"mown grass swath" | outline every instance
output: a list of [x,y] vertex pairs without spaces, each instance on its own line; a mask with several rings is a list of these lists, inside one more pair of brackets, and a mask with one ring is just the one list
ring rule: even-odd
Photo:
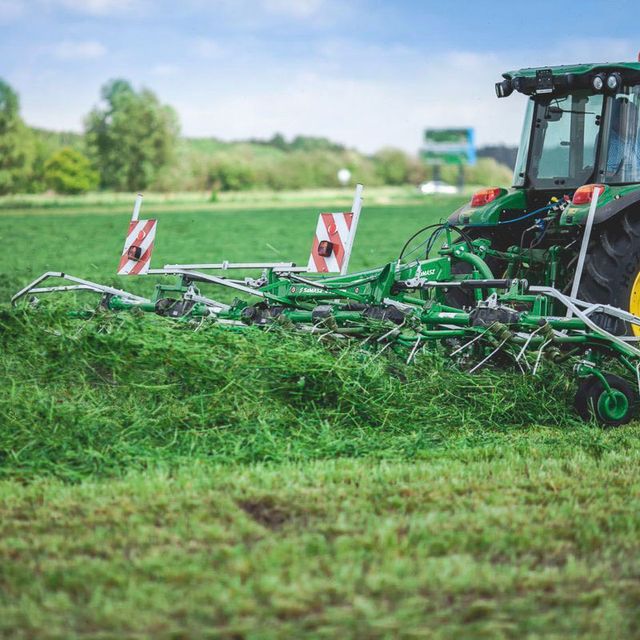
[[[346,347],[311,337],[247,330],[234,333],[214,327],[174,324],[155,317],[97,315],[90,321],[71,320],[66,314],[77,302],[68,297],[34,312],[3,309],[0,324],[2,378],[0,411],[6,428],[0,432],[1,472],[5,477],[51,475],[69,479],[114,474],[152,464],[173,464],[196,457],[209,462],[249,463],[259,461],[307,460],[340,456],[411,459],[463,453],[466,447],[491,449],[503,446],[585,447],[594,451],[627,431],[609,434],[578,424],[571,410],[572,382],[562,369],[546,365],[543,377],[524,377],[517,371],[467,376],[449,367],[449,359],[436,351],[420,356],[407,368],[403,358],[357,346]],[[46,269],[63,267],[119,286],[147,290],[146,278],[126,280],[112,276],[125,227],[120,215],[104,211],[100,215],[0,216],[0,227],[15,237],[17,250],[0,256],[2,268],[10,274],[5,290]],[[291,256],[301,262],[308,253],[315,215],[293,207],[278,212],[257,210],[161,214],[157,262],[212,256],[241,260],[254,250],[260,260]],[[396,254],[408,227],[417,227],[423,218],[437,219],[448,201],[435,200],[433,207],[371,207],[365,211],[354,255],[355,267],[366,268]]]
[[[549,368],[543,378],[489,371],[481,375],[465,375],[448,365],[446,358],[436,352],[423,354],[408,368],[402,359],[362,348],[319,343],[316,338],[253,330],[234,332],[215,327],[192,328],[149,318],[100,316],[81,323],[59,312],[3,313],[0,321],[3,356],[0,406],[5,427],[0,433],[3,476],[25,478],[49,474],[74,480],[94,474],[104,475],[160,463],[174,464],[193,457],[212,462],[244,463],[341,457],[369,457],[405,459],[432,457],[471,447],[490,448],[521,440],[521,446],[595,446],[604,436],[602,431],[579,425],[568,407],[573,382],[559,369]],[[624,437],[622,431],[610,439]]]

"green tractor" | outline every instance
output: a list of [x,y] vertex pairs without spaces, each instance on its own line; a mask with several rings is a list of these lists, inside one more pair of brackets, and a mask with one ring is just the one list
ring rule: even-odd
[[[568,293],[572,287],[586,222],[594,192],[599,194],[584,264],[580,269],[578,297],[588,302],[609,304],[640,316],[640,63],[606,63],[524,69],[503,74],[503,80],[495,85],[497,96],[504,99],[516,91],[528,97],[512,189],[490,188],[475,193],[470,203],[450,215],[449,222],[462,228],[472,237],[489,241],[485,259],[498,276],[527,278],[531,283],[549,285]],[[640,335],[640,328],[610,317],[598,320],[611,333]]]

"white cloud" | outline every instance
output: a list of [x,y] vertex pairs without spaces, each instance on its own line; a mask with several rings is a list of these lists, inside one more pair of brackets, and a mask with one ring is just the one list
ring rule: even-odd
[[525,103],[516,97],[498,102],[493,86],[506,66],[497,55],[456,52],[428,57],[402,47],[354,49],[346,46],[334,46],[327,56],[306,63],[303,68],[288,67],[278,68],[266,60],[259,76],[246,72],[235,76],[235,82],[218,80],[214,83],[178,93],[167,87],[162,97],[177,107],[186,135],[215,135],[226,139],[269,136],[278,131],[290,136],[302,133],[329,137],[368,152],[387,146],[398,146],[414,152],[420,147],[423,130],[428,127],[471,126],[476,129],[480,144],[498,142],[516,144]]
[[73,60],[92,59],[99,58],[105,55],[107,51],[106,47],[99,42],[95,41],[63,41],[53,46],[52,53],[58,58],[62,60]]
[[224,50],[216,41],[209,38],[196,38],[191,44],[191,51],[202,58],[210,59],[213,58],[218,58],[223,54]]
[[192,52],[203,58],[210,59],[219,57],[223,52],[223,48],[214,40],[207,38],[201,37],[193,40],[190,47]]
[[[521,48],[513,51],[480,53],[459,50],[435,54],[403,46],[374,46],[336,40],[309,47],[307,58],[274,56],[252,44],[225,41],[224,48],[214,40],[195,40],[190,52],[203,54],[204,63],[193,57],[182,60],[176,54],[136,74],[127,71],[125,77],[149,86],[166,102],[177,109],[185,135],[216,136],[225,139],[268,137],[278,130],[288,136],[300,134],[322,135],[370,153],[388,144],[414,152],[421,146],[423,130],[428,127],[474,126],[479,144],[518,143],[526,98],[516,93],[504,101],[495,98],[494,85],[504,71],[522,67],[607,59],[633,59],[631,43],[600,40],[573,42],[564,40],[557,48],[544,51]],[[56,107],[40,99],[41,91],[34,90],[32,77],[26,74],[23,87],[15,83],[23,97],[24,115],[30,124],[59,128],[80,121],[96,98],[103,79],[86,76],[89,82],[96,82],[83,103],[68,98],[74,87],[61,88]],[[206,56],[224,56],[225,64],[207,64]],[[40,103],[48,108],[35,111]],[[173,74],[179,74],[179,84]]]

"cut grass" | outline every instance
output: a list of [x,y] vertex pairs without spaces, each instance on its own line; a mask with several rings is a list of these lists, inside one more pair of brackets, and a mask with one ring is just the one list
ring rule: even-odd
[[480,375],[464,375],[436,353],[420,355],[410,368],[400,359],[354,347],[338,348],[319,344],[314,337],[250,329],[235,333],[213,325],[197,331],[153,316],[105,315],[83,323],[55,313],[23,311],[0,315],[1,376],[5,383],[0,387],[0,476],[27,479],[49,474],[72,481],[92,476],[120,475],[128,469],[159,465],[176,466],[194,459],[218,463],[242,463],[299,461],[343,457],[362,457],[412,460],[429,458],[500,457],[504,447],[520,450],[585,451],[594,456],[632,441],[638,434],[637,425],[607,432],[578,421],[568,409],[574,383],[561,369],[545,368],[545,378],[487,371]]

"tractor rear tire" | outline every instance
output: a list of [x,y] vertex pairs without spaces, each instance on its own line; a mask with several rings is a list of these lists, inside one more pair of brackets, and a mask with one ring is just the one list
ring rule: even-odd
[[603,427],[614,427],[628,423],[636,410],[638,399],[637,394],[624,379],[612,374],[605,374],[604,376],[612,390],[613,395],[609,394],[601,380],[597,376],[592,375],[580,381],[575,398],[574,405],[577,412],[583,420],[587,421],[593,416]]
[[[585,262],[578,298],[588,302],[608,304],[640,315],[640,210],[627,210],[612,221],[605,224],[599,231],[595,228]],[[617,335],[632,334],[640,335],[640,326],[634,329],[622,320],[602,315],[596,318],[594,313],[594,320],[604,329]]]

